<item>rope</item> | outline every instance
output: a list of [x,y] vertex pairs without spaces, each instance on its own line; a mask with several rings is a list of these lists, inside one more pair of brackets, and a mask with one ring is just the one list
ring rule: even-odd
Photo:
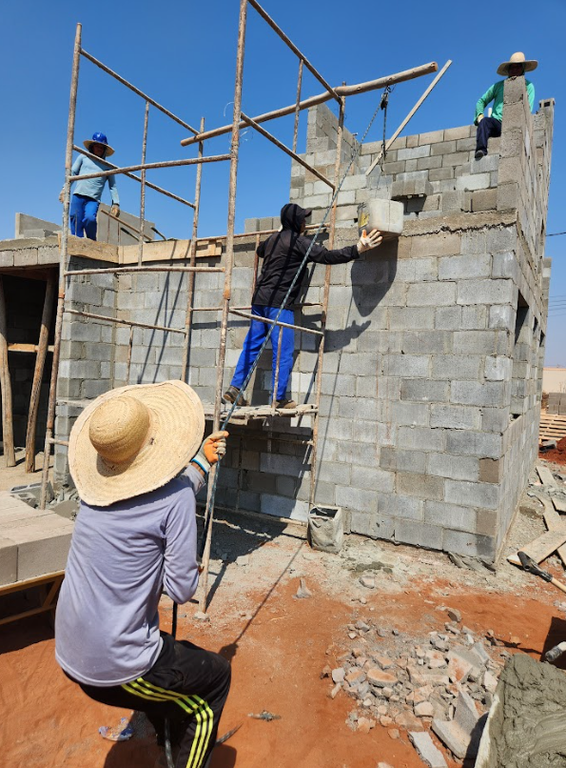
[[[360,153],[362,145],[370,130],[379,112],[382,108],[383,99],[387,98],[392,89],[387,85],[381,101],[374,113],[360,141],[352,153],[350,161],[333,195],[322,220],[313,236],[306,253],[279,308],[273,324],[269,329],[265,339],[236,399],[230,408],[227,415],[221,425],[220,429],[224,430],[229,422],[249,382],[259,363],[261,356],[269,341],[279,319],[303,269],[307,263],[314,244],[324,225],[344,182],[354,162]],[[220,460],[216,465],[212,489],[206,515],[199,553],[199,557],[202,558],[206,544],[211,517],[210,510],[213,509],[218,479],[220,472]]]

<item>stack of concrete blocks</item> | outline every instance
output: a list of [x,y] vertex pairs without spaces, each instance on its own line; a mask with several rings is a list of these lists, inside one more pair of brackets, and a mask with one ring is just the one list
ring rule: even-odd
[[19,499],[12,497],[6,492],[1,492],[0,500],[0,586],[8,585],[18,581],[23,581],[63,570],[65,567],[73,529],[73,522],[49,511],[41,511],[34,509]]
[[[344,180],[338,201],[335,248],[356,242],[358,206],[376,198],[401,200],[405,207],[404,235],[351,263],[332,267],[318,438],[316,505],[342,506],[349,532],[494,560],[499,551],[536,454],[550,261],[543,258],[554,103],[548,101],[533,118],[526,107],[524,80],[506,81],[502,137],[491,141],[487,157],[475,161],[475,127],[465,126],[397,139],[382,164],[366,176],[367,169],[381,150],[381,141],[363,145]],[[244,427],[232,427],[228,453],[220,474],[217,501],[231,507],[306,520],[309,507],[312,456],[310,420],[276,418]],[[129,329],[84,322],[76,339],[77,318],[65,330],[67,347],[60,387],[68,387],[75,397],[91,397],[109,385],[153,382],[180,376],[185,342],[182,334],[134,328],[130,373],[127,378]],[[94,278],[74,286],[73,300],[94,312],[114,312],[117,318],[184,329],[188,275],[150,273]],[[197,274],[192,322],[189,381],[206,403],[214,401],[220,313],[203,308],[221,307],[224,273]],[[309,111],[306,160],[332,180],[336,153],[337,121],[325,105]],[[249,307],[256,242],[253,232],[278,227],[277,216],[247,221],[248,238],[236,240],[231,307]],[[290,395],[301,401],[314,402],[318,337],[298,332]],[[313,221],[322,221],[331,196],[326,185],[296,163],[291,170],[291,200],[313,210]],[[296,314],[297,324],[319,328],[325,266],[315,266],[303,300],[312,304]],[[249,322],[233,316],[230,321],[224,385],[229,383]],[[267,349],[247,393],[256,404],[269,402],[271,351]],[[356,140],[346,132],[340,159],[343,171],[349,166]],[[79,294],[91,286],[97,288],[89,298]],[[218,257],[198,262],[218,267]],[[63,438],[71,422],[61,423]]]
[[552,392],[548,396],[547,413],[554,415],[566,415],[566,393]]

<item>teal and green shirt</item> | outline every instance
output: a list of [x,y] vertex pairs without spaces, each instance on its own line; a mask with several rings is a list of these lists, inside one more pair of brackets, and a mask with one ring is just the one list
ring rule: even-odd
[[[491,117],[500,121],[502,120],[504,93],[504,86],[505,80],[494,83],[483,95],[477,102],[475,110],[475,116],[474,123],[477,123],[478,116],[483,113],[486,106],[492,101],[494,102]],[[526,88],[531,112],[534,104],[535,91],[534,86],[530,81],[525,79]]]

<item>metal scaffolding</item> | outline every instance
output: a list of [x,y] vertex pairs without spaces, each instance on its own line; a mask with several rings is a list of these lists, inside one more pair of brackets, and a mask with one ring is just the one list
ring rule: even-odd
[[[435,62],[360,84],[333,88],[255,0],[240,0],[233,116],[232,124],[206,131],[203,117],[198,130],[181,119],[84,50],[81,45],[81,24],[77,25],[74,48],[66,148],[63,218],[59,265],[59,284],[42,479],[41,508],[45,508],[51,449],[53,445],[65,446],[67,441],[54,437],[57,387],[64,313],[89,318],[98,322],[121,324],[130,327],[128,359],[128,373],[133,342],[133,328],[138,327],[177,333],[185,336],[181,379],[187,380],[193,312],[210,312],[219,314],[220,336],[212,426],[215,431],[220,426],[228,325],[230,316],[251,319],[250,307],[234,307],[230,305],[235,239],[256,237],[256,251],[261,236],[271,234],[272,230],[243,235],[235,233],[236,196],[240,130],[249,126],[326,184],[333,193],[339,189],[346,97],[378,89],[437,71]],[[141,183],[138,265],[96,269],[69,269],[69,219],[71,183],[80,177],[71,175],[73,150],[94,157],[74,143],[76,106],[81,58],[85,58],[139,96],[145,103],[141,161],[138,165],[119,167],[105,161],[109,169],[83,178],[123,174]],[[155,272],[187,272],[187,302],[184,328],[176,328],[118,319],[66,307],[67,284],[74,276],[104,273]],[[252,7],[298,58],[297,93],[295,104],[252,118],[242,112],[243,70],[248,6]],[[189,254],[181,266],[172,265],[152,266],[144,263],[145,190],[146,186],[193,209],[193,220]],[[337,146],[333,180],[327,178],[296,153],[300,111],[334,98],[339,107]],[[230,161],[226,235],[214,238],[198,238],[198,229],[203,165],[207,163]],[[150,107],[158,110],[193,134],[180,142],[182,146],[198,144],[198,157],[153,163],[146,163],[147,136]],[[281,439],[310,447],[311,470],[310,505],[315,503],[317,468],[317,445],[325,332],[327,317],[331,269],[328,264],[325,274],[323,296],[320,303],[321,317],[319,330],[296,325],[276,324],[312,334],[319,339],[314,403],[307,409],[313,417],[311,440]],[[194,203],[148,181],[145,174],[156,168],[187,166],[197,164]],[[198,272],[224,272],[224,287],[220,306],[195,308],[193,300]],[[202,267],[196,265],[196,253],[199,240],[225,241],[221,267]],[[295,116],[292,149],[286,146],[259,124],[290,114]],[[204,150],[205,140],[229,133],[231,137],[230,153],[206,157]],[[303,72],[305,66],[325,88],[324,93],[305,99],[301,96]],[[212,527],[211,523],[207,527],[203,564],[201,610],[206,608],[208,568]],[[334,194],[328,230],[329,249],[334,247],[337,200]],[[211,493],[217,468],[213,466],[209,480],[206,516],[212,522],[214,507]],[[276,415],[274,394],[266,415]],[[258,258],[256,253],[252,291],[257,277]],[[280,344],[277,353],[276,378],[279,374]]]

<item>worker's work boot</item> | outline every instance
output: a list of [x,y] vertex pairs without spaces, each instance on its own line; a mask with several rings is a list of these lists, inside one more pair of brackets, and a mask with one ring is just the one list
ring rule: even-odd
[[294,409],[297,407],[297,403],[291,399],[282,399],[277,401],[276,400],[275,408],[279,410],[282,409]]
[[484,157],[487,153],[487,152],[482,149],[478,149],[475,153],[475,159],[478,160],[479,160]]
[[[236,400],[240,394],[241,390],[233,386],[230,386],[227,391],[223,394],[222,398],[222,402],[226,404],[233,404]],[[243,396],[240,396],[238,402],[238,406],[247,406],[248,403]]]

